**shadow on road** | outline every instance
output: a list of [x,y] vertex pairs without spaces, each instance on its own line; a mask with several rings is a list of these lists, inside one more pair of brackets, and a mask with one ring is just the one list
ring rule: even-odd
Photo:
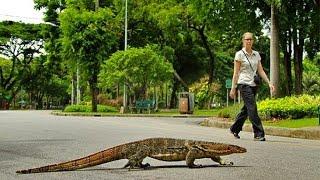
[[202,165],[201,167],[197,168],[190,168],[186,165],[163,165],[159,166],[152,166],[145,168],[136,168],[132,169],[126,168],[94,168],[78,170],[76,171],[143,171],[147,170],[164,169],[179,168],[194,169],[211,168],[235,168],[248,167],[252,167],[250,166],[230,166],[212,165]]

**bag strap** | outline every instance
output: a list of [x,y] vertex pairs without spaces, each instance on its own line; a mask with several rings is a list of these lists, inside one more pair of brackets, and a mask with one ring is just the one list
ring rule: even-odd
[[246,54],[243,50],[241,50],[244,54],[246,58],[249,63],[252,70],[252,71],[256,73],[253,68]]

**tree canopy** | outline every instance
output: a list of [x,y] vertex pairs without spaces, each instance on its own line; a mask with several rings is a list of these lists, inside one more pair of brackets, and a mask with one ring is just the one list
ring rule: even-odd
[[[142,0],[128,1],[128,20],[127,37],[128,51],[124,52],[125,31],[124,27],[125,4],[123,0],[35,0],[35,9],[44,9],[45,24],[28,24],[6,21],[0,23],[0,81],[1,91],[11,95],[14,99],[29,96],[29,101],[35,101],[39,104],[46,99],[53,99],[55,95],[46,89],[60,88],[68,92],[58,98],[61,103],[67,103],[76,80],[83,101],[91,100],[92,110],[95,111],[97,106],[97,95],[115,91],[117,95],[109,98],[121,98],[122,90],[119,86],[125,84],[129,89],[129,93],[136,98],[145,98],[151,90],[160,96],[160,101],[170,101],[170,107],[177,107],[177,94],[181,91],[188,91],[195,84],[201,88],[201,94],[194,97],[201,97],[201,104],[211,104],[212,97],[224,101],[226,89],[224,85],[226,79],[232,78],[232,73],[234,53],[241,48],[241,37],[244,32],[253,32],[256,40],[253,48],[259,51],[262,57],[262,62],[267,74],[278,68],[275,81],[279,83],[279,96],[304,93],[318,94],[317,84],[318,79],[311,75],[314,71],[307,67],[319,66],[320,37],[319,28],[320,7],[318,1],[268,0],[263,1],[253,0],[162,0]],[[261,86],[259,98],[269,97],[267,87]],[[269,32],[272,26],[276,28],[277,36],[271,36],[273,40],[278,36],[278,41],[270,41]],[[270,42],[280,49],[276,51],[279,56],[268,56],[275,51],[269,46]],[[275,62],[277,58],[277,64],[270,66],[270,62]],[[309,63],[303,63],[306,57]],[[305,91],[309,87],[313,88],[309,91]]]
[[148,98],[146,92],[147,88],[156,86],[169,81],[172,79],[173,71],[172,64],[169,62],[162,56],[157,53],[154,46],[149,46],[149,45],[143,48],[130,48],[125,51],[118,51],[111,56],[110,59],[105,60],[105,62],[102,68],[100,75],[100,86],[105,88],[114,86],[118,84],[126,84],[133,93],[135,98],[138,99],[142,98],[144,99]]

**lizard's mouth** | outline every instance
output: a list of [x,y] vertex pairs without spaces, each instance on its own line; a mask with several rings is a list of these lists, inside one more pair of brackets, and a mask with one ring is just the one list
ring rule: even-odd
[[241,147],[237,146],[237,149],[238,153],[243,153],[247,152],[246,148]]

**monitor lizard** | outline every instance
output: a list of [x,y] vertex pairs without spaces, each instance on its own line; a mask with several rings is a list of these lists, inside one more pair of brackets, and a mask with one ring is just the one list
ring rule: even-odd
[[41,167],[16,171],[16,173],[26,174],[31,173],[51,172],[60,171],[70,171],[90,167],[117,160],[124,159],[128,159],[128,163],[123,167],[136,168],[144,168],[150,166],[148,163],[144,164],[142,162],[144,158],[148,157],[164,161],[180,161],[185,160],[188,167],[192,168],[201,167],[203,166],[194,164],[195,159],[210,158],[221,165],[233,165],[233,162],[227,162],[221,159],[220,156],[229,155],[235,153],[245,153],[247,149],[235,145],[220,143],[203,141],[168,138],[150,138],[123,144],[86,156],[82,158],[56,164],[49,165]]

